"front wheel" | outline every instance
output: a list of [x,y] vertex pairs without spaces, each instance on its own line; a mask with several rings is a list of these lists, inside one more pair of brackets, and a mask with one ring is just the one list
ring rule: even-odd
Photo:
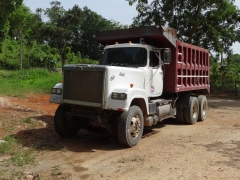
[[71,116],[69,110],[66,106],[61,104],[62,105],[59,105],[55,113],[54,120],[54,124],[55,130],[59,135],[63,137],[68,138],[75,136],[78,132],[80,128],[74,121]]
[[144,128],[143,124],[144,120],[143,119],[143,115],[141,109],[137,106],[131,106],[127,112],[123,112],[119,117],[118,122],[118,126],[117,130],[119,142],[123,145],[129,147],[135,146],[140,140],[142,136],[143,132],[143,128]]

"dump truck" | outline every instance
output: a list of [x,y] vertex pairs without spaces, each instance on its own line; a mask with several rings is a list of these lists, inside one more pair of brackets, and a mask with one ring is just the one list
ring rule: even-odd
[[100,64],[72,64],[64,65],[63,70],[63,82],[55,85],[52,89],[50,101],[59,104],[54,117],[54,126],[57,133],[62,136],[68,138],[76,135],[80,129],[85,129],[91,132],[106,132],[115,134],[122,145],[129,147],[137,145],[142,137],[144,127],[150,127],[166,119],[171,118],[177,122],[192,125],[199,121],[203,121],[206,119],[208,106],[206,95],[210,93],[210,72],[209,51],[203,48],[182,42],[177,37],[177,31],[172,28],[160,26],[145,26],[135,28],[97,32],[96,37],[97,42],[104,46],[104,50],[103,57]]

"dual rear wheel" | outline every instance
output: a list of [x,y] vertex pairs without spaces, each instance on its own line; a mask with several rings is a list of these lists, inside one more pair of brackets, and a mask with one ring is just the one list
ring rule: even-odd
[[194,124],[198,121],[203,121],[206,119],[208,106],[206,96],[202,95],[195,97],[191,96],[189,100],[189,106],[187,107],[177,107],[177,111],[176,118],[179,123],[183,123],[190,124],[190,125]]

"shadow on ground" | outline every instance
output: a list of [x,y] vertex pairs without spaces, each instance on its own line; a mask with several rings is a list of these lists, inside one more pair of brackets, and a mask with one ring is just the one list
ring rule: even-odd
[[[240,141],[236,141],[224,142],[216,141],[218,142],[210,143],[212,144],[202,145],[202,144],[198,146],[203,146],[205,147],[207,151],[212,151],[216,152],[224,158],[221,158],[221,160],[217,159],[216,159],[214,163],[217,165],[222,164],[235,168],[240,168]],[[223,159],[225,160],[222,160]]]
[[212,96],[208,97],[208,104],[210,108],[219,109],[226,108],[226,106],[230,108],[238,108],[240,105],[240,100],[238,99],[220,98],[222,97],[218,98],[220,97],[210,97]]
[[[24,146],[33,147],[37,150],[45,150],[56,151],[66,149],[70,151],[79,152],[91,152],[93,149],[98,150],[105,150],[109,151],[122,149],[126,148],[119,144],[117,137],[111,134],[102,133],[102,134],[89,132],[85,130],[80,130],[78,134],[74,137],[69,139],[60,137],[55,131],[53,123],[53,116],[47,115],[31,117],[29,117],[34,119],[45,123],[47,127],[43,128],[39,128],[19,131],[15,136],[23,142]],[[145,129],[143,134],[143,138],[146,138],[159,132],[161,128],[165,127],[166,124],[171,125],[178,125],[173,117],[172,119],[164,120],[164,122],[160,122],[156,125]]]

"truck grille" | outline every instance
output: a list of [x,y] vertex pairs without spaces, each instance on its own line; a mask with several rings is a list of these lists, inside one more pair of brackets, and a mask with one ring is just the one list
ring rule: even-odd
[[[95,103],[102,104],[103,89],[104,71],[89,71],[69,70],[65,70],[64,73],[63,94],[63,99],[66,100],[71,100],[75,102],[86,102],[82,104],[82,105],[86,105],[86,103],[91,106],[91,103]],[[81,105],[81,103],[76,103],[74,104],[79,104]]]

